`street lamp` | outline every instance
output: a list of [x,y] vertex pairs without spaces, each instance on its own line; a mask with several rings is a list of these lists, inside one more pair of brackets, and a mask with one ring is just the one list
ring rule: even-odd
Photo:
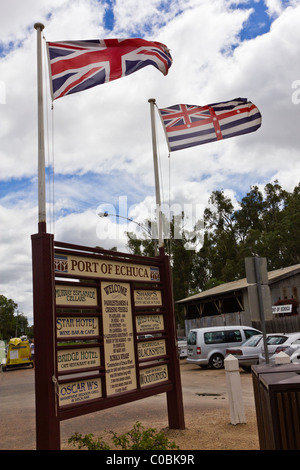
[[132,219],[116,214],[111,214],[107,212],[99,212],[97,215],[102,218],[106,217],[111,216],[124,219],[130,222],[132,222],[139,226],[142,229],[147,232],[151,239],[151,231],[145,226],[137,222]]
[[[139,226],[142,229],[147,232],[147,233],[151,240],[152,239],[152,235],[151,230],[147,227],[137,222],[132,219],[116,214],[111,214],[107,212],[99,212],[97,215],[102,218],[106,217],[111,216],[124,219],[130,222],[132,222]],[[157,256],[157,242],[155,239],[154,244],[155,256]]]

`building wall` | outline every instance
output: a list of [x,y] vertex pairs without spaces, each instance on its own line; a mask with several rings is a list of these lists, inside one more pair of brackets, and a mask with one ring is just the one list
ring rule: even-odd
[[300,303],[300,274],[296,274],[287,278],[270,285],[271,293],[272,304],[273,306],[278,299],[283,299],[287,298],[288,299],[292,298],[296,300]]
[[[242,294],[244,310],[239,312],[235,312],[223,314],[204,316],[196,318],[190,318],[185,320],[185,330],[187,335],[191,328],[200,328],[209,326],[232,325],[244,325],[257,327],[260,323],[259,318],[259,308],[257,300],[252,298],[251,303],[249,295],[250,292],[248,288],[242,289]],[[295,275],[288,277],[270,285],[271,306],[279,299],[292,298],[298,301],[300,306],[300,273]],[[275,317],[271,316],[266,319],[270,327],[270,332],[276,331],[277,324],[274,325]],[[293,325],[287,328],[290,331],[295,331]],[[298,309],[298,313],[300,313],[300,307]]]
[[[249,289],[245,288],[242,293],[244,311],[216,315],[212,315],[195,318],[190,318],[185,320],[185,325],[186,335],[193,328],[226,325],[242,325],[253,326],[260,329],[259,310],[257,299],[252,299],[250,302]],[[297,300],[300,304],[300,274],[298,274],[284,279],[270,285],[271,306],[279,299],[292,298]],[[267,318],[267,328],[268,332],[272,332],[281,331],[277,319],[272,316]],[[292,325],[292,320],[288,320],[291,324],[287,324],[287,318],[285,321],[285,332],[298,331],[299,327],[300,318],[294,318]],[[300,314],[300,306],[297,312]],[[296,321],[298,325],[293,325]]]
[[215,326],[222,326],[241,325],[252,326],[252,322],[248,314],[244,310],[240,312],[236,312],[224,314],[205,316],[192,319],[185,319],[185,331],[187,335],[190,330],[194,328],[210,327]]

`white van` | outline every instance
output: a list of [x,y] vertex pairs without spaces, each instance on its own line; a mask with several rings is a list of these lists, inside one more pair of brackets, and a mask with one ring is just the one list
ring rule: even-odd
[[254,328],[246,326],[222,326],[218,327],[209,327],[194,329],[190,330],[188,335],[187,342],[188,353],[187,362],[199,365],[200,366],[210,366],[215,369],[219,369],[223,367],[227,349],[233,346],[238,346],[243,344],[249,337],[262,333]]

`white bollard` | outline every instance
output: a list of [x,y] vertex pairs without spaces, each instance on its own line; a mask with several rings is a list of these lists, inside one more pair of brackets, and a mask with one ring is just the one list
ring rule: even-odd
[[228,355],[224,361],[226,375],[226,379],[229,399],[230,411],[231,424],[235,425],[241,423],[246,423],[243,401],[242,396],[242,390],[241,386],[239,366],[238,361],[233,355]]
[[285,353],[282,350],[281,352],[275,355],[275,363],[276,365],[280,364],[284,364],[292,362],[290,356]]

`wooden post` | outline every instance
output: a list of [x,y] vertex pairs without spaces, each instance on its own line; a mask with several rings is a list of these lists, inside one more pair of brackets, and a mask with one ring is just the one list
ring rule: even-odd
[[164,248],[160,248],[160,255],[163,262],[162,269],[164,270],[163,277],[166,282],[166,286],[165,291],[166,295],[165,304],[168,311],[167,324],[169,343],[169,349],[168,353],[170,357],[169,368],[169,372],[170,378],[173,384],[173,387],[171,391],[167,393],[167,402],[169,426],[170,429],[185,429],[183,402],[179,358],[176,343],[176,331],[174,313],[174,306],[169,259],[164,253]]
[[230,410],[231,424],[246,423],[242,395],[242,391],[241,387],[239,367],[238,360],[232,355],[228,355],[224,361],[226,377],[227,386],[229,399]]
[[291,362],[291,360],[290,356],[282,351],[281,352],[275,355],[275,363],[276,365],[283,364],[287,364]]
[[54,346],[55,308],[54,268],[53,259],[54,254],[53,247],[53,235],[45,233],[40,233],[32,236],[33,289],[34,311],[35,366],[35,389],[36,411],[36,440],[37,450],[60,450],[60,425],[57,415],[56,390],[55,385],[56,369],[55,350]]

